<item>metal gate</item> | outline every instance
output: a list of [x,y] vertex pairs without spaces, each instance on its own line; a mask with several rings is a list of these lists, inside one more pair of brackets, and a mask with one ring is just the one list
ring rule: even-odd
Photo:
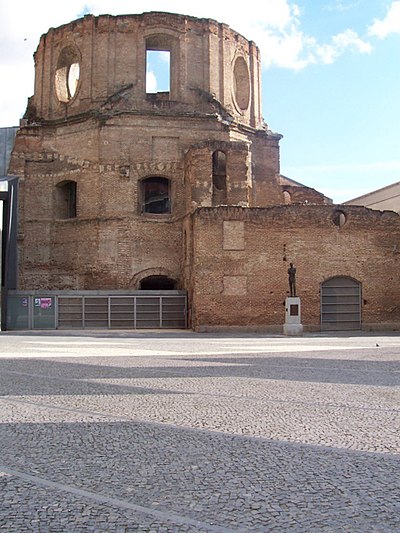
[[187,298],[186,291],[143,291],[127,294],[116,294],[112,295],[99,291],[85,291],[79,292],[67,291],[63,293],[52,291],[40,294],[27,291],[13,291],[9,298],[8,329],[91,329],[95,328],[120,329],[185,329],[187,325]]
[[102,297],[96,296],[72,297],[64,296],[58,298],[58,328],[108,328],[115,329],[178,328],[186,328],[186,296],[155,295],[138,296],[116,296]]
[[348,277],[334,277],[324,282],[321,286],[321,330],[329,330],[333,331],[348,330],[357,330],[361,329],[361,284],[357,281]]

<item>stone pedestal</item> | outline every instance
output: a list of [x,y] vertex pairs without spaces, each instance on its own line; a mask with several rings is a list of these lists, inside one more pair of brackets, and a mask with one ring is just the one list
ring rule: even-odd
[[285,323],[283,326],[283,334],[290,336],[301,336],[303,333],[303,327],[301,323],[301,302],[299,297],[287,297],[285,301]]

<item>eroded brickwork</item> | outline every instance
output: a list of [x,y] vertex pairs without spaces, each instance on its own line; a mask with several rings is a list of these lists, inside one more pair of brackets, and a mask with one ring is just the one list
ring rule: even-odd
[[[279,332],[284,320],[284,301],[289,292],[287,269],[291,261],[297,266],[297,293],[301,297],[303,324],[309,329],[320,329],[320,287],[325,280],[337,276],[347,276],[362,283],[362,321],[365,328],[378,327],[397,328],[400,322],[400,308],[398,301],[400,282],[398,277],[400,236],[400,217],[394,212],[378,212],[360,207],[345,207],[345,224],[339,226],[335,224],[336,206],[307,206],[293,205],[258,209],[234,207],[204,208],[193,214],[193,235],[194,257],[201,257],[201,261],[194,262],[191,281],[193,288],[193,326],[198,329],[221,326],[253,328],[274,327]],[[242,242],[240,235],[244,231],[244,246],[236,246],[231,234],[235,227],[238,231],[238,244]]]
[[[36,76],[34,96],[29,100],[25,126],[19,132],[12,159],[11,172],[20,176],[20,288],[27,289],[135,289],[148,271],[175,279],[177,287],[183,287],[182,218],[198,206],[267,204],[280,203],[278,142],[281,136],[267,131],[260,113],[260,59],[257,47],[225,25],[214,21],[164,13],[149,13],[141,15],[86,17],[50,31],[41,38],[35,57]],[[167,50],[170,54],[170,92],[146,93],[146,50]],[[151,177],[164,179],[168,186],[168,207],[164,213],[146,212],[144,182]],[[224,154],[224,174],[217,185],[213,162],[215,151]],[[66,217],[72,206],[60,207],[60,202],[69,203],[68,196],[76,195],[75,216]],[[251,164],[260,149],[265,151],[257,166]],[[256,182],[265,185],[253,187]]]
[[[142,281],[157,277],[173,280],[176,289],[187,289],[189,298],[188,323],[198,329],[212,327],[281,327],[284,315],[283,302],[288,291],[287,268],[291,260],[297,265],[304,326],[319,328],[320,284],[332,276],[349,276],[362,284],[362,323],[395,326],[400,323],[399,306],[398,256],[400,229],[399,216],[393,213],[376,213],[363,208],[346,208],[344,213],[329,205],[293,205],[297,202],[322,204],[329,200],[318,192],[291,181],[284,190],[279,171],[279,135],[269,131],[261,116],[260,58],[257,46],[226,26],[215,21],[165,13],[148,13],[140,15],[85,17],[42,35],[35,57],[35,93],[29,101],[24,125],[18,132],[9,172],[19,176],[19,289],[139,290]],[[170,58],[170,86],[168,92],[146,93],[146,59],[148,51],[168,51]]]

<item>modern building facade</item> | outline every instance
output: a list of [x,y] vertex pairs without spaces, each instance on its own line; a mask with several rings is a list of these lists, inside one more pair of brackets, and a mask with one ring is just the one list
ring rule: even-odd
[[344,202],[345,205],[359,205],[378,210],[392,210],[398,213],[400,212],[400,182],[394,183],[361,196]]

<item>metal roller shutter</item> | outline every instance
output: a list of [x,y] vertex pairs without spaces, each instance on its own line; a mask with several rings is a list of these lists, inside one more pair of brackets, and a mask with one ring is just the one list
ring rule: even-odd
[[321,286],[321,330],[327,331],[328,330],[334,331],[347,330],[357,330],[361,329],[361,284],[357,281],[348,277],[334,277],[324,282]]

